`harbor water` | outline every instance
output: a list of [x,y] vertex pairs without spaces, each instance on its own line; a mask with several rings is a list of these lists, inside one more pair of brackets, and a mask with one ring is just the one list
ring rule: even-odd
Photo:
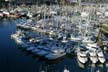
[[[67,55],[57,60],[53,60],[53,61],[46,60],[41,57],[36,56],[31,54],[32,53],[29,53],[20,49],[19,48],[17,44],[16,44],[14,40],[12,40],[10,36],[11,36],[11,34],[15,33],[16,29],[16,24],[22,21],[22,19],[19,19],[15,20],[4,20],[0,21],[0,72],[43,72],[41,71],[50,72],[63,72],[66,67],[70,72],[108,72],[107,63],[103,64],[91,64],[91,62],[88,62],[88,63],[84,65],[78,62],[77,57],[71,54],[69,55]],[[26,19],[23,19],[23,21],[26,21]]]

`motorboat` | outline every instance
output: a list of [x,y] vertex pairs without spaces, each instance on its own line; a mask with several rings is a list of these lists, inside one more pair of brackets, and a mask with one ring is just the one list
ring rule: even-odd
[[56,50],[51,50],[48,55],[44,56],[48,59],[51,60],[59,58],[67,54],[65,52],[63,49],[54,49]]
[[36,48],[31,51],[31,52],[35,54],[38,54],[36,53],[40,51],[40,50]]
[[103,50],[98,50],[97,52],[98,58],[101,63],[104,63],[106,60],[102,51]]
[[75,46],[77,43],[73,41],[69,41],[65,43],[61,43],[61,45],[60,46],[66,50],[64,51],[68,54],[69,54],[73,52],[75,52],[73,51],[77,48]]
[[92,51],[96,51],[99,47],[100,48],[97,44],[98,43],[88,43],[86,47],[88,49]]
[[34,17],[33,16],[33,14],[29,12],[28,11],[27,16],[30,18]]
[[78,48],[77,53],[77,57],[80,62],[84,64],[88,61],[87,52],[88,54],[87,50],[82,49]]
[[36,53],[36,54],[40,56],[44,56],[48,54],[50,52],[46,50],[41,50]]
[[89,13],[85,12],[81,12],[81,17],[88,17],[89,15]]
[[107,17],[108,17],[108,11],[103,14]]
[[74,41],[81,41],[81,36],[73,36],[71,33],[71,40]]
[[72,53],[74,50],[74,46],[69,46],[65,48],[65,52],[68,54]]
[[46,51],[50,50],[50,49],[43,45],[39,45],[35,48],[42,50],[46,50]]
[[32,46],[33,45],[29,42],[25,43],[27,42],[23,42],[23,43],[19,45],[23,48],[21,49],[26,49]]
[[84,43],[94,43],[94,41],[93,41],[89,38],[87,37],[83,37],[85,38],[81,41]]
[[101,16],[102,14],[102,13],[98,11],[97,10],[96,15]]
[[30,51],[31,51],[37,47],[30,46],[32,47],[30,47],[25,50]]
[[10,13],[7,11],[3,11],[3,16],[9,17]]
[[63,43],[67,43],[68,41],[66,36],[63,36],[63,40],[62,41]]
[[89,51],[90,59],[92,62],[94,64],[98,62],[98,58],[96,52],[94,51]]
[[15,34],[11,35],[11,38],[15,39],[15,40],[18,44],[22,44],[23,42],[21,38],[18,34]]

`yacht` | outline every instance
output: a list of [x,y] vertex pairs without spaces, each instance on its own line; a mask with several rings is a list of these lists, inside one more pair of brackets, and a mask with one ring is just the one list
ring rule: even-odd
[[82,49],[82,50],[79,48],[78,47],[77,53],[77,57],[80,62],[84,64],[88,61],[87,52],[87,50]]
[[72,45],[66,45],[61,47],[65,48],[65,52],[68,54],[69,54],[73,52],[75,48],[74,45],[70,44]]
[[108,11],[104,13],[105,17],[108,17]]
[[92,62],[94,64],[98,62],[98,58],[96,52],[94,51],[89,51],[90,59]]
[[97,52],[98,58],[101,63],[104,63],[106,60],[102,51],[103,50],[98,50]]
[[30,18],[34,17],[33,16],[33,14],[29,12],[28,11],[27,16]]
[[89,15],[89,13],[85,12],[81,12],[81,17],[88,17]]
[[48,54],[49,54],[50,50],[44,46],[41,47],[43,48],[37,48],[39,51],[35,53],[38,54],[40,56],[44,56]]
[[30,51],[31,51],[37,47],[30,47],[25,50]]
[[24,49],[26,49],[32,46],[33,45],[29,42],[24,42],[21,44],[19,45]]
[[51,60],[59,58],[67,54],[65,52],[63,49],[54,49],[56,50],[51,50],[48,55],[44,56],[48,59]]
[[100,47],[96,44],[98,43],[88,43],[86,47],[88,47],[86,48],[92,51],[95,51]]
[[11,37],[12,38],[19,44],[22,44],[23,42],[21,38],[22,37],[17,34],[12,34]]
[[9,17],[10,13],[7,11],[3,11],[3,16]]
[[36,53],[40,51],[40,50],[36,48],[31,51],[33,54],[38,54]]
[[84,43],[93,43],[95,42],[89,39],[91,38],[85,37],[84,38],[82,41]]
[[62,42],[65,43],[69,42],[68,41],[66,36],[63,36]]
[[50,51],[41,50],[36,53],[36,54],[40,56],[44,56],[48,54],[49,52]]
[[81,41],[81,37],[79,36],[73,36],[71,33],[71,40],[74,41]]

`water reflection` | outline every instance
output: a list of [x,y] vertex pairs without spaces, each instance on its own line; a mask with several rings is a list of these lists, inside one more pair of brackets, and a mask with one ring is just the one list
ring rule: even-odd
[[[58,69],[55,70],[55,67],[62,62],[63,62],[63,60],[67,57],[69,57],[69,59],[73,59],[74,58],[75,59],[77,64],[79,67],[80,68],[81,68],[81,70],[87,69],[88,72],[107,72],[107,69],[104,68],[107,67],[103,64],[98,63],[96,64],[92,64],[90,61],[85,64],[80,63],[76,57],[72,55],[69,55],[65,57],[54,60],[50,61],[52,60],[48,60],[44,58],[37,55],[35,55],[27,51],[23,51],[23,49],[22,51],[25,55],[30,56],[35,60],[37,60],[37,62],[40,62],[45,64],[45,66],[43,66],[43,65],[39,67],[40,69],[39,70],[40,72],[45,71],[45,72],[49,71],[50,72],[50,71],[55,72],[60,72],[60,69],[56,70]],[[68,65],[66,65],[64,64],[61,70],[62,71],[64,70],[62,69],[68,68],[66,69],[71,70],[70,68],[72,67]],[[19,49],[20,50],[21,52],[21,49]],[[80,69],[78,70],[80,71]],[[71,58],[71,56],[72,56],[72,57]]]
[[65,57],[65,56],[57,59],[55,60],[49,60],[42,56],[37,55],[32,53],[32,52],[24,50],[19,47],[18,49],[25,54],[25,55],[30,56],[34,59],[36,59],[40,61],[44,61],[48,64],[54,64],[58,63],[64,59]]
[[77,62],[80,68],[84,69],[85,67],[85,65],[80,62],[79,61],[77,58]]

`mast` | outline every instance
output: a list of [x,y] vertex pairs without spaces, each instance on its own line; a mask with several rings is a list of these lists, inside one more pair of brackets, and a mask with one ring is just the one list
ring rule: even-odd
[[79,8],[81,5],[81,0],[77,0],[78,2]]
[[100,23],[99,28],[98,39],[98,43],[101,47],[103,45],[102,38],[102,23]]

